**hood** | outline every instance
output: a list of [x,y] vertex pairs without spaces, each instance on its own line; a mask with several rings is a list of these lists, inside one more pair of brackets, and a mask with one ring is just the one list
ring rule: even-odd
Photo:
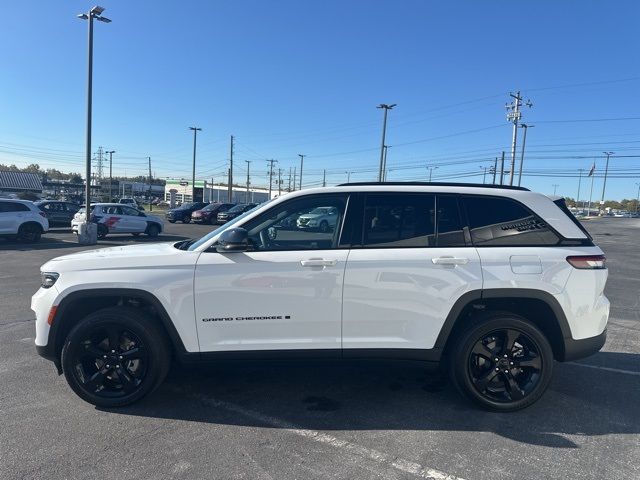
[[[158,243],[113,247],[79,252],[54,258],[41,267],[41,271],[51,271],[61,273],[67,271],[107,270],[120,269],[125,270],[154,267],[158,265],[175,263],[169,259],[164,260],[160,257],[174,257],[178,255],[190,256],[194,252],[182,251],[177,249],[173,246],[175,242],[169,243]],[[192,260],[195,264],[196,255]]]

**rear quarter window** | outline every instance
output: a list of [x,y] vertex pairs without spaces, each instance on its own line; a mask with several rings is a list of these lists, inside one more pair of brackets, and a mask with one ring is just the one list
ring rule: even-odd
[[467,195],[463,197],[473,244],[478,247],[489,246],[549,246],[558,245],[561,239],[543,220],[519,202],[509,198],[472,195]]

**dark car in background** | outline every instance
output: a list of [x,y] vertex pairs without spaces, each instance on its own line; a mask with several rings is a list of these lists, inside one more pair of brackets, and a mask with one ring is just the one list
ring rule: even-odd
[[197,210],[200,210],[209,204],[206,202],[190,202],[182,204],[179,208],[171,209],[166,212],[166,218],[168,222],[173,223],[177,221],[181,221],[183,223],[189,223],[191,220],[192,213]]
[[245,212],[257,206],[259,204],[253,203],[247,204],[238,204],[231,208],[225,212],[218,213],[217,218],[217,222],[222,224],[227,222],[235,218]]
[[50,226],[61,226],[68,227],[76,214],[80,208],[80,206],[74,203],[70,202],[50,200],[35,201],[34,204],[45,214]]
[[233,203],[212,203],[199,210],[194,211],[191,216],[192,221],[197,223],[208,224],[212,224],[217,223],[217,217],[218,213],[226,212],[230,209],[236,205]]

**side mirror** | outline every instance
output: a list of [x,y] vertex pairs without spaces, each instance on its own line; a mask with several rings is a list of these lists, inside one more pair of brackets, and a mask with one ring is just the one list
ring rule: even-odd
[[222,232],[216,244],[216,251],[220,253],[224,253],[246,251],[249,245],[248,240],[248,232],[242,228],[231,228]]

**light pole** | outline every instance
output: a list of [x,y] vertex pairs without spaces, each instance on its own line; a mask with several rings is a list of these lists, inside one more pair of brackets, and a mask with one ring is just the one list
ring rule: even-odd
[[436,166],[428,166],[426,167],[429,171],[429,182],[430,184],[432,180],[432,176],[433,170],[439,168]]
[[638,191],[636,201],[635,213],[637,214],[639,209],[640,197],[640,183],[636,183],[636,184],[638,187]]
[[112,156],[115,151],[111,150],[113,151],[106,151],[105,153],[109,154],[109,202],[113,202],[112,187]]
[[192,175],[192,202],[195,202],[195,182],[196,174],[195,176],[196,156],[196,142],[197,132],[202,130],[202,128],[194,127],[189,127],[189,129],[193,131],[194,135],[193,140],[193,152]]
[[[77,18],[88,20],[88,67],[87,90],[87,112],[86,135],[86,160],[85,170],[86,176],[85,199],[85,223],[87,226],[87,234],[86,243],[91,244],[97,243],[97,227],[94,234],[92,229],[88,228],[90,215],[91,193],[91,139],[92,117],[92,81],[93,59],[93,19],[106,23],[110,23],[111,19],[101,16],[105,8],[99,6],[95,6],[87,13],[79,14]],[[78,239],[81,240],[80,234]]]
[[605,194],[606,184],[608,172],[608,168],[609,160],[610,156],[614,154],[614,152],[610,152],[606,151],[608,152],[603,152],[606,156],[606,160],[605,173],[604,177],[602,195],[600,204],[603,206],[605,201]]
[[558,188],[559,184],[553,184],[552,186],[554,187],[554,191],[553,195],[555,196],[557,191],[557,186]]
[[383,171],[384,165],[385,143],[386,131],[387,117],[388,111],[394,108],[398,104],[390,104],[392,105],[385,104],[381,104],[376,107],[384,110],[383,124],[382,137],[381,149],[380,154],[380,164],[379,169],[378,182],[383,182],[384,169]]
[[521,182],[523,166],[524,157],[526,140],[528,128],[531,128],[535,126],[523,123],[519,127],[524,129],[523,136],[523,140],[522,144],[520,164],[519,168],[518,181],[518,186],[521,186]]
[[349,171],[345,172],[347,175],[347,183],[350,183],[350,177],[353,172]]
[[307,155],[299,154],[298,155],[300,158],[300,165],[299,184],[299,189],[302,190],[302,177],[303,167],[304,157]]
[[579,199],[581,187],[581,181],[583,169],[579,169],[579,175],[578,190],[576,200],[576,207],[579,207]]

